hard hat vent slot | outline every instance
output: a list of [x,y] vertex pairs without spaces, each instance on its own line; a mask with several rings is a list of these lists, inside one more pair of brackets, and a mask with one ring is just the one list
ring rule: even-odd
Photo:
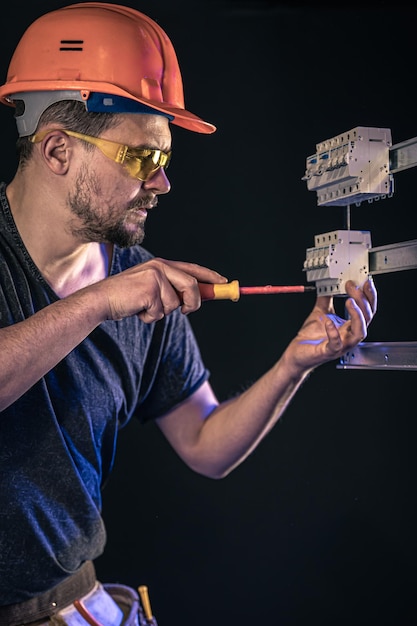
[[82,51],[84,42],[83,40],[61,40],[60,45],[61,43],[60,50],[61,51]]

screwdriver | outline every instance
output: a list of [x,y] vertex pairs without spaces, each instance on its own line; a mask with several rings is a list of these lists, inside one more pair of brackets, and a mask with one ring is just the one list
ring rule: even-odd
[[240,287],[239,281],[235,280],[228,283],[221,284],[199,283],[199,288],[202,301],[224,299],[231,300],[235,302],[238,301],[241,295],[277,294],[296,293],[302,293],[317,290],[314,286],[295,285],[287,286],[278,286],[268,285],[262,286]]
[[152,614],[151,606],[149,597],[148,588],[145,584],[138,587],[138,589],[146,621],[149,626],[157,626],[156,620]]

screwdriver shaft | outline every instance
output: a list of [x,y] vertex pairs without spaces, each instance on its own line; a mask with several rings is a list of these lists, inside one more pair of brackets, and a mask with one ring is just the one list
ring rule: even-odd
[[239,281],[235,280],[228,283],[222,284],[199,283],[200,294],[203,301],[211,300],[226,299],[234,301],[238,301],[241,295],[283,294],[288,293],[303,293],[309,291],[316,291],[315,287],[311,286],[298,285],[284,286],[275,286],[271,285],[247,287],[239,287]]
[[303,293],[307,291],[315,291],[315,287],[309,286],[300,285],[284,286],[279,286],[267,285],[265,286],[240,287],[240,294],[243,295],[266,294],[272,294],[295,293]]

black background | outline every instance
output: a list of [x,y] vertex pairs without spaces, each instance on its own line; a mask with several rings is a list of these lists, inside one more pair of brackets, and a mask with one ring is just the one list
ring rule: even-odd
[[[149,587],[153,610],[161,626],[251,626],[258,623],[276,626],[332,625],[403,626],[416,624],[415,459],[416,436],[415,371],[339,370],[333,362],[319,368],[301,388],[279,424],[244,463],[225,479],[216,482],[197,475],[182,464],[153,425],[142,427],[133,422],[121,432],[115,471],[103,494],[108,537],[107,551],[96,563],[100,580]],[[344,208],[317,207],[315,196],[302,181],[306,157],[315,152],[316,143],[357,126],[390,127],[394,144],[416,136],[416,10],[397,3],[298,3],[226,1],[164,2],[125,2],[156,19],[173,40],[182,68],[187,108],[218,126],[216,134],[207,137],[173,127],[174,154],[169,173],[173,189],[148,218],[146,245],[156,255],[198,262],[213,267],[243,285],[305,283],[302,269],[306,248],[313,245],[315,234],[344,227]],[[314,295],[244,296],[237,302],[209,302],[190,317],[220,400],[225,399],[246,387],[274,363],[309,312]],[[352,228],[371,231],[373,246],[415,239],[415,169],[396,174],[394,197],[352,209]],[[411,270],[374,277],[379,293],[379,310],[366,339],[372,341],[415,341],[415,271]],[[68,3],[48,1],[3,6],[3,34],[0,42],[2,75],[21,33],[38,15]],[[13,174],[15,129],[9,109],[0,109],[2,129],[2,178],[8,180]]]

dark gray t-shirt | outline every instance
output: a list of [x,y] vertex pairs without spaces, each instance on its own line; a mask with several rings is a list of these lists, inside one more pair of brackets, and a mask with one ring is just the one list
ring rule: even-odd
[[[118,430],[134,417],[144,422],[162,415],[192,394],[209,377],[187,317],[177,310],[157,323],[145,324],[135,316],[119,321],[107,321],[97,328],[63,360],[11,406],[0,413],[0,606],[23,601],[52,587],[77,570],[84,561],[96,559],[103,551],[106,538],[101,512],[101,489],[113,466]],[[0,184],[0,328],[17,323],[58,299],[31,259],[17,231],[5,194],[5,184]],[[152,257],[139,245],[128,249],[115,248],[111,271],[112,275]]]

